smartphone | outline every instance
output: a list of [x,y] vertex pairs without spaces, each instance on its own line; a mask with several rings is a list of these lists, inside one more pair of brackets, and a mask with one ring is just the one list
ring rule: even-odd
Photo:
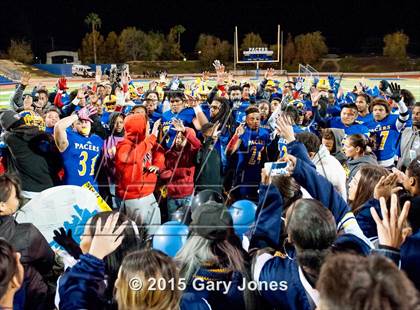
[[285,162],[266,162],[264,165],[264,169],[268,172],[270,176],[287,175],[288,173],[288,162],[284,161]]

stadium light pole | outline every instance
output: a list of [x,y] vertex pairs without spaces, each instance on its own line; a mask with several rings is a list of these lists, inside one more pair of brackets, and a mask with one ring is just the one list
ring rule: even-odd
[[280,46],[281,50],[280,63],[280,68],[283,75],[283,51],[284,53],[283,46],[283,31],[281,31],[281,41]]
[[234,38],[234,56],[233,54],[234,58],[234,72],[236,75],[236,52],[237,54],[236,47],[236,40],[237,28],[235,25]]

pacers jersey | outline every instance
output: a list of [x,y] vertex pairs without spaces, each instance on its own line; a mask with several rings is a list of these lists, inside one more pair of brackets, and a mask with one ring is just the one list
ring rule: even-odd
[[191,108],[184,108],[181,112],[177,113],[173,113],[171,110],[167,111],[162,114],[162,131],[163,135],[161,143],[165,149],[169,149],[172,145],[174,140],[177,133],[178,132],[173,129],[172,122],[173,119],[181,119],[185,127],[189,127],[193,128],[193,121],[196,116],[194,110]]
[[391,114],[381,121],[378,122],[374,120],[366,124],[369,129],[370,135],[375,138],[376,144],[376,149],[375,153],[378,161],[383,161],[393,159],[396,154],[397,148],[398,139],[400,134],[396,126],[396,122],[398,118],[398,115],[393,115]]
[[246,127],[244,134],[241,137],[241,143],[237,152],[238,156],[238,162],[236,172],[237,183],[242,184],[258,184],[260,181],[262,158],[262,153],[270,141],[270,134],[268,130],[260,128],[256,131]]
[[64,180],[64,184],[81,186],[89,181],[98,191],[96,179],[96,165],[100,162],[101,152],[103,141],[100,137],[94,134],[88,137],[83,136],[69,128],[66,131],[69,145],[66,150],[62,153],[65,175]]
[[369,122],[373,121],[373,117],[372,113],[368,113],[367,115],[363,117],[364,116],[359,115],[357,118],[357,122],[358,121],[363,124],[365,124]]
[[333,117],[335,118],[331,118],[329,122],[329,126],[330,128],[334,128],[343,129],[346,135],[361,134],[368,136],[369,132],[368,128],[365,125],[361,124],[355,123],[349,126],[344,125],[342,122],[340,117]]
[[261,120],[260,123],[260,128],[267,129],[265,130],[271,131],[271,128],[268,123],[268,119],[264,119],[266,120]]

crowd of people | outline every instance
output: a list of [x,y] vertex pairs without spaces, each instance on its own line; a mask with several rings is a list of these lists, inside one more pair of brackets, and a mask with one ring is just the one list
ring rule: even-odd
[[[362,81],[346,92],[336,77],[294,77],[280,85],[274,69],[268,69],[259,84],[236,80],[219,61],[214,61],[216,80],[207,72],[192,83],[185,83],[178,78],[150,81],[148,89],[139,85],[124,72],[118,82],[97,75],[96,81],[70,89],[64,76],[58,80],[53,90],[41,85],[32,86],[30,73],[24,73],[11,100],[10,109],[0,111],[0,309],[287,309],[420,309],[419,289],[420,255],[420,105],[410,91],[386,80],[371,88]],[[113,210],[98,213],[88,220],[79,244],[73,239],[71,230],[58,229],[53,239],[64,249],[66,259],[52,249],[37,227],[30,223],[17,223],[14,217],[21,207],[49,188],[64,185],[87,186],[94,188]],[[189,226],[188,237],[173,258],[153,247],[151,241],[160,225],[173,220]],[[239,234],[228,208],[234,203],[245,200],[256,206],[252,225]],[[133,288],[133,278],[142,285]]]

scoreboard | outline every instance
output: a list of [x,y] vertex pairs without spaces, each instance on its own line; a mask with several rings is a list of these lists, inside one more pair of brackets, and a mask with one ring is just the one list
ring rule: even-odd
[[260,47],[262,48],[250,48],[247,50],[243,52],[245,62],[246,61],[262,61],[273,60],[273,56],[274,52],[265,47]]

